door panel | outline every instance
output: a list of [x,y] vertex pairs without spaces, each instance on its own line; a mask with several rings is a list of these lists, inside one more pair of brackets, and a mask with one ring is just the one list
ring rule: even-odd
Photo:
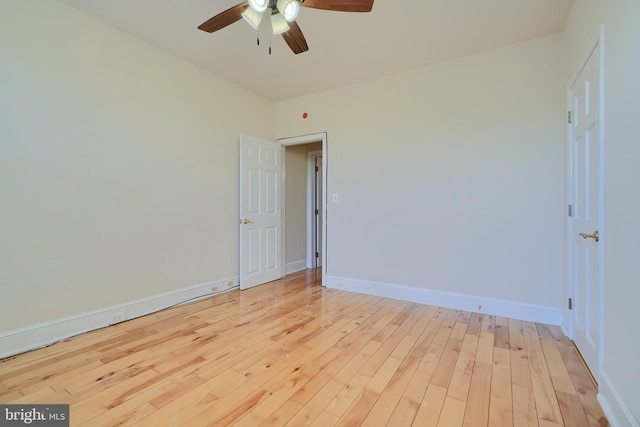
[[601,339],[600,334],[602,297],[601,276],[602,261],[601,244],[599,240],[601,197],[601,176],[600,163],[601,150],[600,71],[599,47],[596,47],[580,72],[575,82],[570,89],[572,122],[569,127],[570,179],[570,202],[573,208],[569,224],[571,235],[570,263],[571,292],[573,302],[572,321],[574,342],[597,380],[599,370]]
[[240,288],[244,289],[281,278],[281,188],[281,146],[273,142],[246,135],[240,135],[240,263]]

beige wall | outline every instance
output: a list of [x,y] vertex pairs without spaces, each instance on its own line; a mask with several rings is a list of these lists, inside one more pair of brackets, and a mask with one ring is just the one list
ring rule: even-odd
[[242,132],[272,139],[272,103],[59,3],[46,0],[9,0],[0,3],[0,282],[2,287],[0,332],[34,324],[238,275],[238,169],[238,135]]
[[640,157],[640,140],[638,136],[638,121],[640,109],[640,19],[640,2],[633,0],[602,1],[598,0],[581,0],[574,3],[567,25],[567,65],[565,75],[566,83],[574,75],[600,30],[600,25],[604,24],[604,82],[605,88],[604,111],[605,118],[604,157],[604,226],[601,232],[604,249],[604,350],[601,373],[600,398],[614,426],[640,425],[640,395],[638,391],[640,372],[637,355],[640,351],[640,342],[638,330],[637,303],[640,299],[638,272],[639,251],[635,232],[640,214],[640,169],[637,164]]
[[285,207],[286,213],[286,257],[285,262],[288,264],[293,263],[306,262],[307,234],[307,153],[311,151],[322,149],[322,142],[318,143],[305,144],[286,147],[286,161],[285,181],[286,203]]
[[[276,103],[276,137],[328,132],[328,194],[338,193],[339,203],[328,205],[328,276],[340,277],[506,300],[561,309],[563,286],[563,218],[564,124],[561,118],[565,115],[564,37],[560,34],[313,95]],[[308,120],[300,118],[299,111],[308,111]]]

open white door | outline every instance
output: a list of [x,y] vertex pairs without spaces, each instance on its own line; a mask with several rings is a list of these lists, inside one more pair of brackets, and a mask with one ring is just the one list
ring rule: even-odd
[[570,123],[569,127],[570,185],[569,191],[570,205],[569,219],[570,241],[570,302],[573,339],[595,379],[599,381],[602,322],[603,291],[601,274],[602,270],[602,244],[599,233],[601,228],[602,172],[601,153],[602,149],[601,128],[601,94],[599,45],[597,44],[570,88]]
[[282,250],[281,231],[281,144],[241,134],[240,139],[240,196],[240,289],[244,289],[282,278],[281,255]]

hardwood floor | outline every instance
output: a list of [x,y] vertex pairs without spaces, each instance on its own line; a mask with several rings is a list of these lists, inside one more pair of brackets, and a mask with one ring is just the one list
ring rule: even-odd
[[51,346],[0,361],[0,403],[69,403],[71,425],[105,426],[126,425],[155,426],[254,425],[286,426],[524,426],[604,426],[608,424],[596,400],[596,391],[575,348],[557,327],[321,288],[319,271],[309,270],[245,291],[233,291],[65,340]]

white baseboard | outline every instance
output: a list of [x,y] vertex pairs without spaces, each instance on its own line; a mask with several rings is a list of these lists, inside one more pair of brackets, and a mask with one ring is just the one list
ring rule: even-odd
[[495,299],[483,297],[432,290],[403,285],[398,285],[328,276],[326,286],[331,288],[419,303],[466,311],[553,325],[562,325],[562,310],[558,308]]
[[300,260],[298,261],[290,262],[286,264],[286,273],[284,274],[290,274],[307,269],[306,260]]
[[603,371],[600,376],[599,391],[597,397],[600,404],[611,426],[616,427],[640,427],[640,423],[612,383],[607,374]]
[[139,317],[182,303],[239,288],[239,278],[235,277],[176,290],[136,300],[75,315],[0,333],[0,358],[4,358],[48,345],[69,337],[108,326],[114,323]]

